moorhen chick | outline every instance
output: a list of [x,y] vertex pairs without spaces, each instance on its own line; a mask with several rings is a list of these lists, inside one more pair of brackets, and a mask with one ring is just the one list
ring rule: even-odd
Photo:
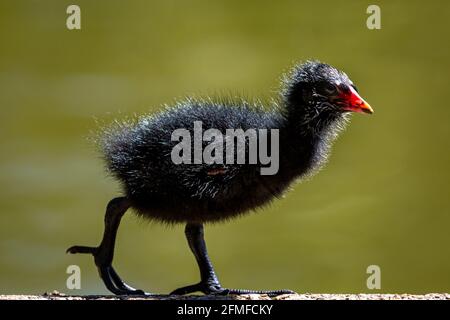
[[[199,291],[208,294],[264,293],[274,295],[292,292],[288,290],[260,291],[222,288],[208,255],[204,239],[203,225],[209,222],[226,221],[264,205],[281,196],[293,182],[316,171],[325,162],[331,144],[346,123],[350,112],[373,113],[372,109],[360,96],[356,88],[346,74],[327,64],[316,61],[308,61],[295,67],[284,77],[280,98],[269,108],[265,108],[256,103],[250,103],[240,99],[204,100],[188,99],[155,115],[144,116],[131,123],[125,122],[105,130],[100,143],[108,171],[121,183],[124,195],[110,201],[106,209],[103,239],[98,247],[74,246],[68,249],[68,253],[88,253],[93,255],[100,275],[107,288],[115,294],[146,294],[141,290],[137,290],[124,283],[112,267],[115,240],[121,217],[130,208],[143,217],[168,224],[185,223],[186,238],[200,269],[200,283],[176,289],[172,294],[185,294]],[[185,133],[194,134],[195,124],[200,122],[203,130],[215,129],[215,142],[221,132],[225,141],[229,141],[227,129],[259,129],[257,137],[261,138],[265,128],[270,133],[271,143],[265,152],[280,153],[274,173],[262,174],[263,167],[268,164],[260,159],[247,163],[200,161],[176,163],[173,157],[174,151],[180,140],[174,139],[174,131],[181,129]],[[250,138],[246,135],[244,148],[238,149],[233,161],[243,152],[249,158]],[[215,153],[225,153],[225,145],[220,143]],[[207,138],[200,142],[201,147],[207,145]],[[187,147],[193,146],[192,142],[187,141]]]

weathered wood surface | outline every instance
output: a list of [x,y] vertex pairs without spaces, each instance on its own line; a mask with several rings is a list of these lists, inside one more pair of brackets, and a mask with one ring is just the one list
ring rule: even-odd
[[215,296],[190,295],[188,296],[158,295],[145,297],[139,296],[124,296],[102,295],[89,295],[83,296],[67,295],[54,291],[56,292],[46,293],[42,295],[0,295],[0,300],[450,300],[450,293],[430,293],[421,295],[407,294],[309,294],[286,294],[271,298],[266,295],[253,294],[245,295]]

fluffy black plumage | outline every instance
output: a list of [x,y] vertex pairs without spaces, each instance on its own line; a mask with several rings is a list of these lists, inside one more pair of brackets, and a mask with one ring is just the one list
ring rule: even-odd
[[[72,246],[66,252],[92,254],[102,280],[110,291],[119,295],[137,294],[142,295],[144,291],[132,288],[121,279],[112,266],[116,236],[121,219],[128,208],[134,207],[142,216],[167,223],[186,222],[185,234],[190,248],[196,258],[200,273],[200,282],[174,290],[171,294],[185,294],[200,291],[206,294],[220,294],[264,293],[270,296],[293,292],[289,290],[259,291],[223,288],[218,279],[207,252],[203,228],[203,223],[228,219],[261,206],[280,195],[296,179],[309,174],[323,163],[327,156],[329,146],[345,123],[346,113],[351,111],[372,113],[372,109],[358,94],[352,83],[345,74],[328,65],[315,61],[296,66],[283,82],[283,89],[278,103],[268,110],[244,101],[201,101],[189,99],[159,114],[143,117],[132,123],[123,123],[106,131],[101,144],[108,169],[122,184],[125,196],[113,199],[108,204],[105,216],[105,228],[100,245],[96,247]],[[279,129],[279,168],[275,175],[261,175],[263,161],[252,164],[175,164],[171,157],[172,150],[178,142],[171,139],[173,130],[183,128],[189,130],[192,136],[195,121],[201,121],[203,129],[215,128],[225,135],[227,129]],[[248,160],[249,147],[238,150],[245,153]]]
[[[124,191],[132,206],[144,217],[170,223],[177,222],[207,222],[227,219],[263,205],[282,194],[294,180],[311,173],[323,163],[327,156],[329,146],[345,123],[347,111],[343,109],[339,101],[333,99],[338,91],[347,90],[354,86],[346,74],[324,63],[310,61],[296,67],[285,77],[280,97],[277,103],[269,108],[243,101],[220,101],[188,99],[156,115],[144,116],[134,122],[121,124],[106,130],[101,144],[108,171],[121,182]],[[224,165],[210,164],[174,164],[170,156],[172,148],[178,143],[171,140],[171,133],[179,127],[193,131],[193,121],[203,121],[203,130],[214,127],[224,133],[227,128],[241,128],[245,130],[251,128],[280,129],[280,161],[278,174],[268,176],[260,175],[260,166],[247,164]],[[220,174],[210,175],[211,170],[219,170]]]

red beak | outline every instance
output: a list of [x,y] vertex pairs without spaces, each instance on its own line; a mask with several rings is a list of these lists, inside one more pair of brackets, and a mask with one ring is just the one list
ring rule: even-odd
[[350,91],[342,93],[342,98],[347,104],[344,108],[344,110],[351,111],[351,112],[366,113],[371,114],[374,112],[370,105],[359,95],[353,87],[350,87]]

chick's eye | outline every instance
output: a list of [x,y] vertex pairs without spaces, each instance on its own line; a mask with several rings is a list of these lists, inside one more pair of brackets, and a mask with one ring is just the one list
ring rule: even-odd
[[336,92],[336,88],[335,85],[328,83],[326,83],[324,87],[324,91],[328,94],[334,94]]

